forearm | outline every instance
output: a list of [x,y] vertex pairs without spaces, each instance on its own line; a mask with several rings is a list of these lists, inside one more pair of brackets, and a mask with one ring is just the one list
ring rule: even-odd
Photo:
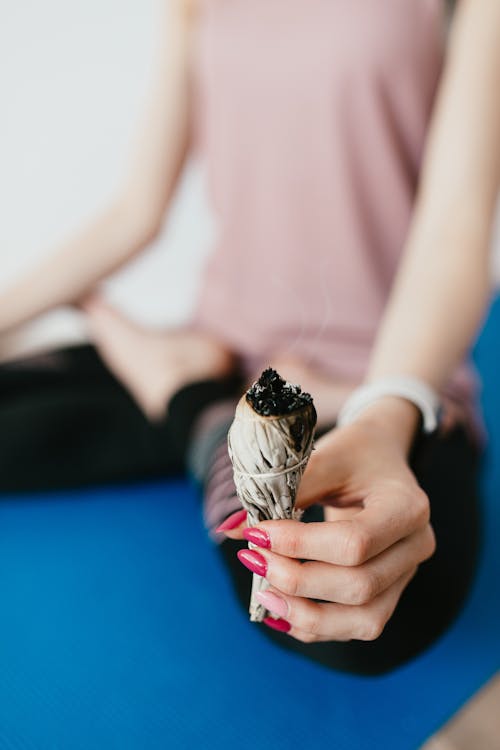
[[152,228],[123,201],[117,201],[105,210],[90,224],[60,246],[33,270],[0,294],[0,333],[6,332],[52,308],[77,301],[101,279],[110,273],[149,241]]
[[436,388],[441,387],[468,348],[483,316],[489,297],[490,235],[500,176],[500,97],[498,87],[500,68],[500,4],[491,0],[461,0],[453,30],[447,64],[434,114],[426,151],[417,204],[400,268],[375,344],[368,374],[370,381],[385,375],[406,374],[421,378]]
[[481,322],[491,293],[489,238],[490,222],[486,216],[481,225],[467,229],[456,219],[454,228],[437,230],[433,239],[417,236],[408,248],[380,328],[369,367],[368,380],[374,380],[387,375],[410,375],[421,379],[437,389],[443,385],[453,369],[466,353]]
[[[396,375],[409,376],[422,380],[437,390],[443,386],[453,369],[466,353],[482,319],[490,294],[490,274],[488,221],[469,232],[454,230],[442,235],[441,241],[426,242],[420,237],[415,237],[414,244],[409,246],[390,299],[371,359],[366,381],[371,382]],[[396,451],[408,458],[420,420],[420,413],[410,401],[395,397],[383,397],[376,401],[361,414],[362,428],[374,436],[374,440],[383,440],[391,444]]]
[[56,306],[77,301],[99,281],[128,261],[152,240],[159,230],[181,172],[189,146],[190,106],[191,22],[186,13],[184,0],[165,1],[165,11],[160,20],[161,34],[153,70],[154,74],[147,102],[131,153],[129,165],[115,199],[94,220],[55,250],[27,276],[0,294],[0,334]]

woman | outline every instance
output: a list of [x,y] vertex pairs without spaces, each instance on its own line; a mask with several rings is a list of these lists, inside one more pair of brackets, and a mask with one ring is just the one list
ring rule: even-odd
[[[228,467],[223,447],[217,447],[227,417],[224,404],[209,408],[191,429],[202,407],[233,393],[227,380],[236,353],[246,376],[269,362],[314,393],[322,426],[332,425],[347,394],[365,377],[373,383],[388,375],[409,375],[439,390],[446,387],[456,414],[447,435],[414,445],[418,414],[413,404],[395,394],[378,398],[351,423],[323,437],[303,481],[302,502],[305,506],[335,496],[320,523],[274,522],[260,525],[262,553],[242,553],[242,562],[266,575],[272,587],[265,606],[286,619],[267,623],[286,631],[272,636],[330,666],[368,672],[385,670],[414,654],[439,634],[462,602],[475,565],[477,513],[474,503],[475,448],[470,438],[472,389],[469,371],[462,369],[448,382],[478,324],[487,296],[487,239],[498,181],[499,104],[494,95],[495,71],[500,70],[497,48],[498,11],[492,1],[463,2],[458,12],[419,198],[398,279],[367,370],[369,356],[407,231],[422,146],[440,65],[440,2],[335,5],[318,0],[313,5],[275,3],[259,7],[213,0],[194,9],[178,2],[170,4],[169,36],[137,157],[121,195],[101,217],[36,273],[0,302],[0,325],[8,328],[56,304],[82,298],[97,281],[143,247],[159,227],[189,145],[194,90],[199,138],[208,156],[214,202],[219,221],[219,244],[207,271],[207,283],[190,334],[145,335],[95,300],[85,305],[101,355],[151,419],[168,414],[158,432],[165,455],[182,455],[189,442],[195,456],[208,455],[207,514],[212,525],[234,500],[221,482]],[[417,568],[435,549],[428,502],[407,463],[412,448],[412,465],[431,499],[439,552],[415,574]],[[241,514],[222,525],[234,537],[241,536]],[[454,482],[462,516],[455,518],[450,508],[450,488]],[[232,565],[243,599],[249,575]],[[224,558],[234,560],[233,542],[222,543]],[[378,637],[402,597],[386,631]]]

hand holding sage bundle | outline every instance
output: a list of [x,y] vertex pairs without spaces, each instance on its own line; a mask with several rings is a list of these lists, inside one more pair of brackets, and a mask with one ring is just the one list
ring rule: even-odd
[[[301,512],[295,509],[295,499],[299,484],[311,453],[316,422],[316,413],[311,395],[302,392],[300,386],[288,383],[274,370],[269,367],[242,397],[237,406],[234,420],[228,435],[229,454],[232,462],[237,493],[248,514],[247,519],[249,527],[265,520],[300,518]],[[255,598],[255,592],[267,588],[266,580],[254,574],[250,607],[250,620],[261,621],[268,612]]]

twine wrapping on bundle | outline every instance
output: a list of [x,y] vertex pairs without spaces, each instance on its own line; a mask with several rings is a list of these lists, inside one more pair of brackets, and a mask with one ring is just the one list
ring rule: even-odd
[[[312,450],[316,415],[311,396],[301,392],[300,386],[289,384],[273,370],[267,369],[238,402],[234,420],[228,434],[228,448],[233,467],[236,490],[243,506],[247,511],[247,524],[253,526],[264,520],[285,519],[300,519],[301,511],[295,509],[295,500],[299,484]],[[267,580],[254,574],[249,612],[251,621],[260,621],[270,613],[255,598],[256,591],[264,591],[268,587]],[[250,549],[256,547],[249,542]]]

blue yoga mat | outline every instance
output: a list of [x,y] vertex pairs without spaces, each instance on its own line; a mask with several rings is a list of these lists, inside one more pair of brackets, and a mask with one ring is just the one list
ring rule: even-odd
[[484,400],[491,439],[483,475],[486,518],[484,551],[480,571],[465,610],[449,632],[424,655],[388,676],[367,679],[338,674],[274,647],[245,617],[235,600],[217,553],[203,531],[197,494],[184,480],[16,498],[4,497],[0,503],[0,750],[163,750],[170,747],[257,750],[414,750],[500,667],[499,533],[500,529],[500,396],[496,387],[499,366],[500,304],[496,303],[474,353],[484,379]]

